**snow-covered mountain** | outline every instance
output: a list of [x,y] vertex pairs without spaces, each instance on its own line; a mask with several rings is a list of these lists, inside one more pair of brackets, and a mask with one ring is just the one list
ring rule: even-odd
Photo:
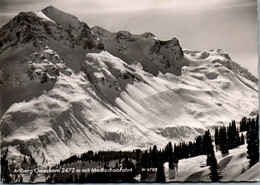
[[233,62],[227,54],[220,50],[212,50],[205,52],[186,50],[182,50],[178,40],[174,38],[168,41],[160,41],[152,33],[145,33],[141,35],[134,35],[125,31],[113,33],[99,27],[89,28],[87,24],[75,17],[50,6],[41,11],[21,13],[0,29],[0,80],[1,102],[1,149],[9,149],[9,157],[18,161],[22,160],[24,155],[31,155],[39,165],[43,166],[53,164],[74,154],[85,152],[89,150],[128,150],[138,148],[144,149],[155,144],[160,147],[165,145],[168,141],[177,142],[191,140],[196,136],[217,125],[227,124],[232,119],[239,119],[244,116],[254,116],[258,111],[258,94],[257,79],[245,69]]
[[141,35],[134,35],[126,31],[120,31],[117,33],[112,33],[100,27],[97,26],[92,28],[92,30],[101,40],[105,47],[105,50],[113,55],[118,57],[126,62],[126,63],[131,64],[135,61],[140,62],[144,70],[155,75],[158,75],[159,71],[162,73],[170,72],[176,75],[180,75],[182,66],[187,65],[189,61],[185,60],[183,52],[178,40],[175,37],[168,41],[163,41],[159,40],[151,33],[144,33]]

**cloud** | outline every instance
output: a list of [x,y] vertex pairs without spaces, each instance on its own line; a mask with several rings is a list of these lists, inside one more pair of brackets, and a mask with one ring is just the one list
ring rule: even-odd
[[200,10],[218,9],[223,8],[230,8],[240,6],[245,6],[252,5],[252,4],[256,6],[257,5],[257,1],[255,0],[195,0],[197,1],[191,0],[152,0],[155,6],[154,7],[154,8],[163,9],[185,10],[191,10],[189,11]]

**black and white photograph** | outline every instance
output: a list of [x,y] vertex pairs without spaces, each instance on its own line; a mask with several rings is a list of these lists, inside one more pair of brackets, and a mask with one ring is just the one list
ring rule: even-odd
[[258,83],[258,1],[254,0],[24,0],[0,0],[0,120],[1,142],[1,183],[154,183],[217,182],[259,182],[259,114]]

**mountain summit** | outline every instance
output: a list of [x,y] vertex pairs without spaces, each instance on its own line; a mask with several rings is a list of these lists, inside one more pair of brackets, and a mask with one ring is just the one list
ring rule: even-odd
[[25,156],[32,156],[40,167],[54,164],[74,154],[78,154],[90,150],[127,150],[139,148],[146,149],[152,145],[163,146],[169,141],[176,142],[192,140],[206,130],[228,123],[232,119],[239,119],[243,116],[254,116],[258,111],[258,96],[257,79],[246,70],[231,60],[227,54],[220,50],[211,50],[206,52],[183,50],[176,38],[166,41],[159,40],[151,33],[136,35],[123,31],[112,33],[100,27],[91,28],[85,23],[74,16],[50,6],[41,11],[20,13],[0,29],[0,80],[1,102],[1,131],[2,149],[9,149],[8,157],[21,162]]

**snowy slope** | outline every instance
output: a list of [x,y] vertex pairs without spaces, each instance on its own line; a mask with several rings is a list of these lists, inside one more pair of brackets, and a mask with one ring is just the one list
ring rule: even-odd
[[[236,181],[238,182],[243,181],[259,181],[259,163],[255,164],[252,168],[248,168],[249,163],[247,157],[246,149],[247,145],[246,144],[238,147],[229,151],[230,152],[227,156],[223,157],[220,151],[216,151],[216,157],[222,177],[221,182],[225,182]],[[165,165],[166,179],[168,182],[172,182],[176,181],[181,182],[187,182],[210,181],[209,176],[210,171],[208,166],[206,166],[206,155],[201,155],[201,156],[185,159],[180,160],[178,166],[178,173],[174,176],[169,176],[169,169],[167,164]]]
[[[70,154],[81,153],[90,149],[99,150],[117,149],[131,147],[146,147],[154,143],[160,144],[166,142],[164,138],[142,126],[137,124],[122,112],[99,98],[93,90],[93,86],[87,79],[85,74],[81,72],[76,74],[71,70],[60,60],[54,60],[55,55],[59,58],[56,52],[48,48],[38,53],[34,53],[31,57],[37,56],[41,57],[44,52],[48,58],[41,61],[34,62],[31,66],[29,61],[23,64],[23,68],[27,68],[29,63],[32,75],[32,80],[25,74],[23,78],[20,78],[20,82],[19,87],[27,81],[31,87],[37,86],[33,90],[34,94],[26,94],[31,97],[30,101],[21,99],[10,107],[2,118],[2,147],[8,146],[12,146],[12,154],[21,159],[19,151],[24,154],[23,150],[28,148],[38,163],[43,165],[52,162],[56,162],[69,156]],[[57,69],[56,80],[55,84],[47,78],[46,82],[42,83],[41,74],[47,72],[47,77],[52,75],[51,70]],[[23,92],[19,92],[20,88],[11,88],[13,93],[24,99]],[[15,85],[10,78],[10,86]],[[22,73],[24,71],[15,69]]]
[[244,116],[254,116],[258,111],[258,87],[250,73],[235,65],[225,53],[219,50],[201,52],[185,50],[184,54],[176,38],[169,41],[160,41],[150,33],[139,35],[133,35],[124,31],[112,33],[98,27],[91,29],[83,22],[71,15],[52,7],[48,7],[42,11],[21,13],[0,29],[0,79],[1,101],[1,133],[2,149],[9,148],[9,157],[21,162],[24,155],[32,155],[39,165],[47,165],[56,163],[72,155],[92,150],[131,150],[137,148],[145,149],[155,144],[159,147],[165,146],[168,141],[176,142],[192,140],[208,128],[212,128],[217,125],[227,124],[232,119],[238,120]]

